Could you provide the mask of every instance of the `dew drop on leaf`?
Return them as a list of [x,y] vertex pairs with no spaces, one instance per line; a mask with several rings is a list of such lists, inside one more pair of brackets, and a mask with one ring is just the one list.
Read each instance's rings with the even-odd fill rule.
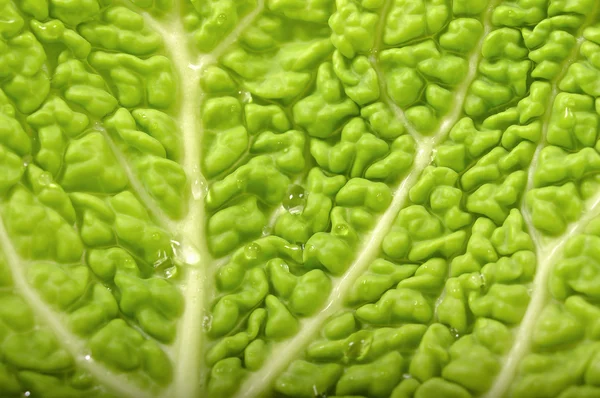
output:
[[348,234],[349,230],[347,225],[345,224],[340,224],[335,227],[335,234],[339,236],[345,236]]
[[574,116],[572,109],[569,107],[565,107],[564,113],[564,117],[569,124],[573,124],[575,123]]
[[157,259],[153,264],[154,268],[159,268],[161,267],[169,261],[169,258],[167,252],[163,250],[160,250],[157,254]]
[[301,214],[304,208],[306,201],[306,194],[304,188],[299,185],[295,184],[290,186],[288,190],[284,199],[283,204],[284,208],[291,214]]
[[272,227],[268,225],[265,225],[262,229],[262,236],[267,236],[271,234],[272,232]]
[[202,327],[205,332],[209,331],[212,325],[212,315],[209,314],[205,314],[202,319]]
[[175,278],[178,274],[178,267],[176,266],[173,266],[166,268],[164,272],[164,275],[166,279],[170,279]]
[[203,198],[207,195],[208,191],[208,185],[205,179],[201,178],[196,178],[193,182],[191,187],[192,195],[194,199],[195,200],[199,200]]
[[44,172],[40,174],[38,178],[38,182],[43,186],[51,186],[53,181],[52,176],[49,172]]
[[248,91],[239,91],[238,94],[240,97],[241,102],[246,104],[247,103],[251,103],[253,102],[253,98],[251,93]]
[[344,352],[344,361],[349,362],[355,361],[359,361],[365,358],[368,354],[370,350],[372,342],[372,336],[370,332],[363,330],[353,335],[351,340],[347,343],[346,348]]
[[244,249],[244,253],[247,258],[252,260],[257,258],[260,254],[261,250],[260,246],[256,243],[252,243],[248,244]]
[[30,155],[27,155],[23,157],[23,167],[28,167],[28,165],[32,163],[33,159],[34,158]]

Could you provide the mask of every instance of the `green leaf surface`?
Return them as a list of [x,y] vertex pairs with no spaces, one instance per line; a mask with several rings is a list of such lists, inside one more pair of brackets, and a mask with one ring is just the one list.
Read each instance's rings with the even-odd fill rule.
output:
[[587,0],[0,0],[0,398],[171,398],[359,398],[597,398],[600,391],[600,2]]

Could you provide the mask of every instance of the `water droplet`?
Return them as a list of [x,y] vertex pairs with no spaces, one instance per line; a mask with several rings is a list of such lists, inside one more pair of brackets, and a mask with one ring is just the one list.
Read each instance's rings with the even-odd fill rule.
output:
[[240,91],[239,94],[241,98],[240,98],[242,103],[251,103],[253,102],[253,98],[251,93],[247,91]]
[[93,129],[95,130],[102,131],[106,131],[102,122],[101,121],[97,121],[93,123]]
[[345,224],[338,224],[335,228],[335,234],[341,236],[345,236],[348,234],[349,230],[348,226]]
[[210,329],[212,325],[212,315],[208,314],[210,315],[204,315],[202,321],[202,327],[204,331],[208,332]]
[[201,258],[199,252],[194,248],[190,246],[186,246],[186,248],[184,251],[184,257],[183,257],[186,264],[191,265],[195,265],[199,263]]
[[175,240],[171,240],[171,247],[176,264],[183,265],[197,265],[200,261],[201,257],[197,249],[192,245],[180,242]]
[[244,179],[237,179],[236,182],[238,189],[241,189],[245,184],[243,183],[245,183]]
[[25,391],[23,394],[24,397],[29,397],[31,396],[31,392],[29,391]]
[[460,334],[458,330],[454,328],[450,328],[450,332],[455,338],[459,338],[460,336]]
[[564,118],[567,119],[572,119],[574,115],[573,114],[572,109],[569,107],[565,107],[564,114]]
[[207,195],[208,191],[208,185],[205,179],[201,177],[197,177],[193,182],[191,187],[192,195],[194,199],[195,200],[199,200],[203,198]]
[[297,215],[302,213],[304,209],[304,206],[296,206],[288,209],[288,212],[293,215]]
[[290,254],[292,257],[296,255],[302,256],[302,252],[304,251],[304,244],[300,244],[302,245],[286,245],[285,247],[290,253]]
[[485,291],[487,282],[485,276],[486,275],[481,274],[480,273],[481,285],[482,286],[480,286],[483,291],[484,289]]
[[267,225],[263,227],[262,232],[262,236],[267,236],[271,234],[272,230],[272,228],[268,225]]
[[283,201],[283,205],[285,209],[287,209],[290,214],[300,214],[303,212],[306,201],[306,195],[305,191],[303,187],[299,185],[291,185]]
[[221,25],[225,23],[227,21],[227,17],[226,15],[222,13],[217,16],[217,24]]
[[28,166],[28,165],[32,163],[33,159],[31,155],[27,155],[23,157],[23,165],[26,169]]
[[91,361],[91,357],[88,353],[88,355],[85,355],[84,360],[87,361]]
[[122,264],[123,268],[131,270],[137,269],[137,265],[135,261],[133,259],[129,258],[128,258],[124,260]]
[[160,240],[161,236],[161,234],[157,232],[153,233],[151,237],[152,237],[152,239],[156,241]]
[[350,361],[359,361],[365,358],[369,353],[372,341],[372,336],[370,332],[364,330],[358,332],[353,335],[351,341],[348,343],[344,353],[344,359],[349,362]]
[[53,182],[53,180],[52,175],[48,172],[42,172],[38,178],[38,180],[39,184],[43,186],[51,186]]
[[177,266],[173,266],[166,269],[165,268],[164,274],[166,279],[170,279],[175,277],[178,273],[178,268]]
[[249,244],[244,248],[244,252],[247,258],[251,260],[257,259],[260,254],[261,248],[258,244],[253,242]]
[[[187,67],[192,70],[195,71],[201,71],[202,69],[202,63],[198,64],[192,63],[188,63]],[[204,94],[202,94],[201,93],[200,98],[204,98]]]
[[154,261],[153,266],[154,268],[158,268],[165,264],[167,261],[168,263],[169,258],[166,251],[162,250],[159,250],[157,260]]
[[181,263],[185,261],[183,259],[184,257],[184,251],[182,246],[181,243],[175,240],[171,240],[171,249],[173,254],[173,258],[177,263]]
[[317,385],[313,385],[312,387],[313,393],[313,397],[316,398],[327,398],[327,394],[323,392],[320,392]]

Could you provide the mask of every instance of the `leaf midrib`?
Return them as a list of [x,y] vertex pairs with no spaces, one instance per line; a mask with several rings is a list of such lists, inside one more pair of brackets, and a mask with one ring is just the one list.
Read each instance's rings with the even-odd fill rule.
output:
[[176,119],[183,138],[183,166],[189,182],[188,203],[188,213],[178,226],[174,236],[180,239],[181,250],[189,254],[180,260],[186,267],[186,278],[181,287],[184,295],[185,309],[177,328],[178,332],[174,345],[175,349],[174,382],[164,393],[163,397],[196,397],[205,386],[201,379],[202,358],[204,353],[202,340],[203,332],[202,323],[207,299],[210,295],[209,284],[210,269],[215,263],[206,246],[204,196],[199,197],[193,190],[206,188],[207,182],[201,171],[202,147],[204,128],[200,117],[202,104],[205,95],[200,84],[200,76],[207,66],[214,64],[218,59],[238,38],[264,8],[264,0],[258,0],[255,9],[242,18],[231,32],[210,52],[195,56],[191,53],[188,40],[188,35],[184,30],[178,5],[172,12],[172,17],[167,24],[157,21],[147,13],[142,13],[147,24],[163,37],[166,51],[169,55],[178,76],[180,92],[181,107]]
[[[257,0],[257,7],[240,20],[235,29],[226,36],[212,52],[194,56],[189,48],[188,35],[183,28],[178,0],[174,6],[167,21],[160,21],[129,1],[127,6],[142,15],[150,28],[160,33],[178,78],[180,89],[181,105],[176,121],[182,133],[184,148],[182,166],[188,179],[188,212],[185,218],[177,222],[168,217],[147,192],[126,158],[103,129],[103,134],[120,165],[125,171],[131,188],[161,227],[180,241],[180,252],[184,256],[178,259],[186,268],[186,278],[180,287],[184,293],[185,311],[179,323],[177,339],[173,345],[175,353],[169,353],[174,362],[175,381],[160,395],[167,397],[193,397],[199,395],[201,385],[198,380],[202,348],[202,321],[207,285],[206,270],[214,263],[206,246],[204,206],[203,199],[192,193],[195,184],[207,184],[201,170],[201,147],[203,128],[200,118],[200,111],[204,95],[200,86],[200,75],[205,68],[214,63],[240,35],[264,8],[264,0]],[[120,374],[93,360],[88,354],[87,341],[76,336],[69,330],[63,317],[42,300],[39,293],[26,282],[24,262],[16,252],[0,217],[0,245],[12,275],[15,288],[45,325],[51,329],[62,346],[74,359],[76,365],[88,371],[99,384],[122,397],[139,398],[150,396],[150,392],[141,389],[129,380],[125,374]]]

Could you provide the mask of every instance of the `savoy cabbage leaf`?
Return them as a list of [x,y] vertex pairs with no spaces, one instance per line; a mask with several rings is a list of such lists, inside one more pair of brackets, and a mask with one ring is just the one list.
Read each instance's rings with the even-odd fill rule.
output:
[[0,397],[247,398],[277,397],[462,398],[595,398],[600,396],[600,2],[591,0],[0,0]]

